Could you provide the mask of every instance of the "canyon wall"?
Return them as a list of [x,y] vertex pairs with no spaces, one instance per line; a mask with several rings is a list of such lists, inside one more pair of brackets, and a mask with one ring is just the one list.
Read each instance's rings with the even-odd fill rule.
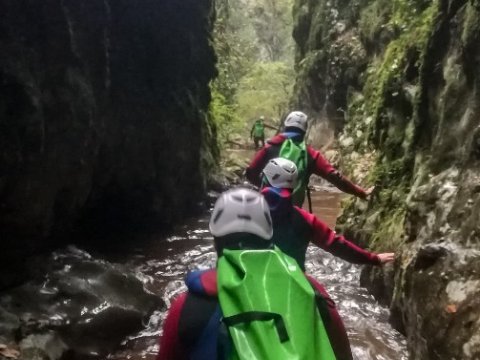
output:
[[168,225],[192,212],[204,193],[208,173],[215,163],[217,157],[215,130],[207,116],[210,97],[209,82],[215,75],[215,55],[210,41],[214,13],[211,0],[142,0],[138,1],[112,0],[22,0],[16,1],[0,0],[1,23],[0,28],[0,184],[0,242],[5,262],[16,263],[26,255],[69,240],[65,238],[72,228],[85,227],[95,233],[105,229],[130,230],[152,224],[160,226]]
[[392,323],[407,335],[412,359],[476,359],[480,357],[480,132],[480,2],[476,0],[350,0],[321,1],[297,0],[294,10],[296,24],[294,34],[297,44],[297,68],[296,101],[299,106],[314,113],[324,111],[326,118],[340,134],[338,143],[342,154],[341,169],[364,185],[376,185],[375,191],[368,202],[347,200],[339,228],[349,236],[376,251],[394,251],[398,254],[394,266],[382,270],[366,269],[363,274],[363,281],[381,301],[392,308]]

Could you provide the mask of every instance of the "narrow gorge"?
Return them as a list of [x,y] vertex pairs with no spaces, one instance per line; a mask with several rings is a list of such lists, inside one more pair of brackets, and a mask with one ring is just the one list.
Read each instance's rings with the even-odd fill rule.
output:
[[311,246],[307,253],[307,272],[325,282],[344,319],[355,358],[361,360],[480,360],[480,0],[0,0],[0,359],[49,360],[156,359],[163,320],[173,298],[185,289],[183,279],[188,271],[216,266],[216,254],[208,228],[209,210],[221,190],[243,181],[244,170],[254,153],[250,139],[253,120],[265,119],[267,138],[279,132],[287,112],[298,109],[309,115],[308,140],[354,182],[374,189],[367,201],[342,195],[318,182],[312,184],[315,213],[359,245],[378,253],[396,252],[395,264],[375,268],[355,266]]

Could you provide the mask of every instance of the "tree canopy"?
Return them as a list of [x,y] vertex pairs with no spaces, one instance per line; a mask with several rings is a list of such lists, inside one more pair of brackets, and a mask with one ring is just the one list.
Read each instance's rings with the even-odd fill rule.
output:
[[294,79],[293,62],[292,15],[291,14],[292,0],[217,0],[217,17],[214,33],[214,43],[218,59],[217,67],[219,75],[212,85],[212,100],[210,112],[217,125],[220,141],[224,142],[233,134],[246,136],[254,118],[262,114],[269,119],[278,120],[287,109],[291,96]]

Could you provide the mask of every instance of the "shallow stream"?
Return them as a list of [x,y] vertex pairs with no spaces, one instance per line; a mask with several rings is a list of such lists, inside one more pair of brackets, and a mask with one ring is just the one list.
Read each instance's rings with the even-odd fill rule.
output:
[[[307,271],[323,283],[336,303],[348,331],[355,358],[361,360],[408,360],[405,338],[388,324],[389,310],[378,305],[368,291],[359,286],[360,267],[346,262],[314,247],[310,247],[307,256]],[[154,237],[142,242],[126,256],[120,253],[113,261],[120,262],[133,269],[144,282],[149,290],[161,296],[168,306],[171,299],[184,290],[183,278],[189,270],[214,267],[216,258],[212,244],[212,238],[208,231],[208,213],[177,227],[173,234],[165,239]],[[166,314],[164,310],[154,314],[145,330],[127,340],[120,351],[110,355],[108,359],[154,359],[158,349],[161,323]],[[334,225],[340,209],[341,194],[332,192],[318,191],[312,193],[313,211],[330,226]]]

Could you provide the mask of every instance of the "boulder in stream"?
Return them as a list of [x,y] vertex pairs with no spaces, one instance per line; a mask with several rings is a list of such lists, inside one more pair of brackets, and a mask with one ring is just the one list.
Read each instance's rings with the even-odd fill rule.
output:
[[2,321],[0,328],[0,339],[8,343],[16,342],[21,353],[22,359],[59,359],[66,353],[73,357],[101,358],[113,350],[130,334],[137,332],[143,328],[153,311],[163,306],[160,298],[146,291],[141,281],[122,267],[102,260],[92,258],[89,254],[71,246],[67,251],[58,251],[44,260],[36,279],[16,288],[0,294],[0,317]]

